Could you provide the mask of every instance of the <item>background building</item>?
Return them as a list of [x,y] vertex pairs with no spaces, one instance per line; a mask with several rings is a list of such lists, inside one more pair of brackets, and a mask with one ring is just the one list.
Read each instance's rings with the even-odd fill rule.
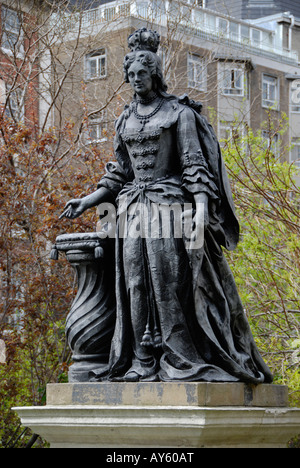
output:
[[[268,16],[249,20],[208,7],[208,1],[122,0],[117,1],[89,0],[0,0],[0,206],[0,338],[6,346],[6,363],[0,366],[0,400],[4,402],[0,428],[0,447],[31,447],[36,436],[27,435],[9,409],[17,404],[42,405],[45,395],[43,390],[48,382],[65,381],[70,356],[64,341],[64,319],[75,293],[72,274],[66,261],[50,261],[51,248],[58,234],[94,232],[98,218],[96,210],[90,210],[74,221],[58,219],[67,201],[94,191],[109,159],[113,158],[112,145],[114,122],[132,98],[130,86],[124,83],[122,68],[123,56],[128,52],[127,36],[137,28],[146,27],[158,30],[161,36],[160,52],[170,93],[186,94],[203,103],[203,113],[209,118],[220,138],[228,137],[238,144],[224,152],[239,216],[243,241],[238,249],[228,255],[247,315],[277,380],[288,383],[293,406],[299,404],[299,299],[299,190],[290,182],[288,166],[277,165],[278,158],[292,160],[299,164],[300,119],[299,20],[294,11],[267,12]],[[249,146],[237,139],[251,128],[261,131],[264,141],[259,137]],[[279,124],[283,114],[287,116],[287,132],[283,133]],[[4,113],[20,125],[1,119]],[[291,151],[282,151],[287,144]]]
[[[68,106],[63,109],[65,117],[69,111],[78,123],[82,121],[82,92],[78,84],[84,82],[84,95],[89,117],[89,130],[85,132],[86,142],[105,142],[107,134],[112,134],[115,117],[130,98],[130,88],[122,84],[122,61],[127,49],[127,36],[137,28],[144,26],[157,30],[161,36],[161,55],[170,93],[182,94],[188,93],[191,98],[202,101],[204,114],[211,120],[220,139],[238,131],[242,136],[247,125],[257,131],[265,121],[272,120],[275,129],[283,114],[289,118],[289,129],[285,135],[276,134],[273,140],[277,141],[275,150],[279,155],[281,145],[294,145],[286,158],[297,160],[300,153],[300,70],[299,66],[300,22],[292,14],[282,13],[250,21],[243,20],[201,7],[202,2],[181,2],[157,0],[147,1],[102,2],[95,8],[82,11],[81,15],[73,16],[75,22],[64,38],[65,44],[75,41],[80,27],[80,52],[82,56],[73,69],[72,78],[63,88],[64,100],[68,99]],[[64,62],[62,51],[57,53],[60,63]],[[268,127],[262,130],[268,142]]]
[[299,18],[300,16],[300,6],[299,2],[292,0],[206,0],[204,5],[208,8],[242,19],[254,19],[289,11],[290,13]]
[[[68,9],[60,7],[61,2],[52,2],[53,8],[48,8],[45,21],[45,9],[42,2],[31,0],[1,1],[0,62],[0,103],[7,114],[18,120],[26,119],[37,123],[41,129],[51,126],[60,127],[70,118],[79,130],[78,140],[82,145],[107,142],[112,135],[114,122],[131,96],[129,86],[123,83],[122,62],[127,50],[127,36],[137,28],[146,26],[157,30],[161,36],[160,52],[170,92],[179,95],[188,93],[190,97],[203,102],[203,112],[212,122],[220,140],[237,132],[242,136],[248,126],[255,130],[260,129],[263,122],[272,120],[275,128],[284,113],[289,121],[288,132],[283,136],[275,135],[277,154],[282,146],[294,145],[285,158],[296,162],[300,154],[300,69],[299,65],[300,43],[300,19],[295,16],[300,7],[296,5],[287,12],[276,12],[288,6],[289,2],[273,1],[268,10],[272,15],[246,20],[244,10],[250,8],[260,14],[254,7],[269,2],[233,1],[226,2],[226,9],[233,12],[233,16],[224,13],[221,1],[127,0],[121,1],[89,0],[70,0]],[[267,129],[263,129],[264,135],[269,139]],[[244,11],[237,12],[236,5]]]
[[39,54],[36,27],[37,11],[33,6],[34,2],[23,0],[13,1],[0,2],[0,105],[3,111],[10,117],[17,121],[23,120],[31,124],[38,122],[39,105],[38,94],[38,78]]

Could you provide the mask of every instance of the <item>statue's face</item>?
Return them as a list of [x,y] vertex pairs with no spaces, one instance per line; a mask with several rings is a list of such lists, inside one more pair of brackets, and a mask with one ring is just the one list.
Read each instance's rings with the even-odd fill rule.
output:
[[138,61],[134,61],[128,70],[128,74],[129,82],[132,88],[138,95],[142,96],[146,96],[152,89],[153,83],[151,74],[149,69],[143,65]]

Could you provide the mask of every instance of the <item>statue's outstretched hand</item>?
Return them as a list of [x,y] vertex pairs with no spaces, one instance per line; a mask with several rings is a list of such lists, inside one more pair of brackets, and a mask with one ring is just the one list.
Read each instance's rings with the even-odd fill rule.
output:
[[83,199],[73,199],[68,202],[65,207],[63,212],[59,218],[60,219],[64,218],[65,217],[70,219],[74,219],[78,217],[84,212],[86,208]]

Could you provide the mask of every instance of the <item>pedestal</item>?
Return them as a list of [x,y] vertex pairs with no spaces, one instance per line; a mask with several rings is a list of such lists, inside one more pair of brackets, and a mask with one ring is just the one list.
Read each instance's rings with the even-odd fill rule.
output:
[[250,448],[285,448],[289,440],[300,433],[300,409],[287,407],[287,386],[261,384],[257,386],[238,383],[158,383],[91,383],[51,384],[47,386],[47,404],[43,407],[28,407],[14,408],[20,417],[23,425],[30,428],[48,441],[53,448],[120,448],[124,447],[143,448],[197,448],[201,447]]
[[110,349],[115,323],[115,298],[113,285],[114,281],[114,270],[113,253],[108,239],[101,239],[96,231],[95,233],[70,234],[58,236],[51,255],[52,259],[58,259],[58,252],[64,252],[69,262],[76,272],[77,280],[77,294],[66,319],[65,330],[67,341],[72,353],[73,364],[69,367],[68,382],[89,382],[89,371],[95,371],[100,372],[107,367]]

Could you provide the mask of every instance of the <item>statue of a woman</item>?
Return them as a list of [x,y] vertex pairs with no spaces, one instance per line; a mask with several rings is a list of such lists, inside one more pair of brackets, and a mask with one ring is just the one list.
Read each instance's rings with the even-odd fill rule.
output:
[[[159,57],[156,53],[159,43],[158,33],[143,28],[128,38],[131,51],[124,59],[125,80],[129,82],[134,92],[133,100],[116,122],[115,155],[117,161],[107,164],[107,172],[100,181],[97,191],[81,199],[72,200],[66,205],[65,216],[75,218],[88,208],[113,200],[118,206],[119,221],[123,212],[127,213],[127,234],[133,225],[136,233],[136,209],[147,228],[156,218],[156,230],[154,235],[116,235],[116,302],[117,308],[115,330],[111,346],[109,366],[105,377],[94,375],[94,379],[107,379],[121,381],[239,381],[251,383],[272,382],[272,376],[257,349],[241,303],[233,277],[222,252],[221,245],[230,250],[235,249],[239,235],[239,226],[235,215],[231,192],[218,143],[211,127],[200,114],[201,106],[189,101],[188,97],[180,98],[167,94]],[[184,235],[180,238],[175,235],[176,209],[170,218],[169,235],[161,235],[161,227],[164,221],[156,207],[169,206],[182,207],[181,219],[188,202],[193,207],[202,206],[204,243],[194,248],[187,243]]]

